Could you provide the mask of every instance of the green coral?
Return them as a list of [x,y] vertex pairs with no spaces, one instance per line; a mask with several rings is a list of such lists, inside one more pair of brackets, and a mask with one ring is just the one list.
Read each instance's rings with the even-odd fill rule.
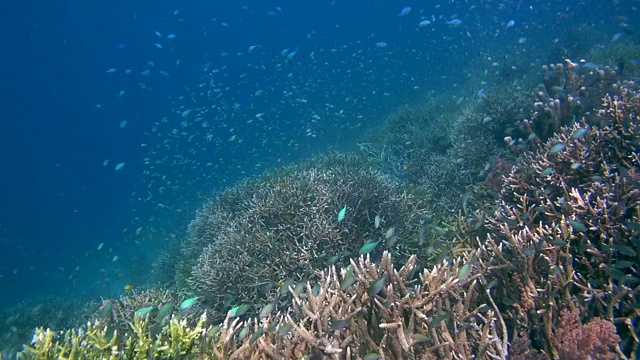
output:
[[193,328],[189,327],[186,320],[174,316],[158,335],[154,335],[149,326],[150,322],[148,316],[134,316],[127,330],[120,335],[117,330],[111,330],[106,323],[98,321],[90,322],[85,327],[57,333],[49,329],[40,328],[36,329],[31,345],[25,345],[24,351],[18,355],[20,359],[47,360],[66,359],[70,360],[79,359],[131,359],[136,360],[159,359],[195,358],[199,355],[203,345],[204,335],[207,329],[206,324],[207,319],[205,311]]

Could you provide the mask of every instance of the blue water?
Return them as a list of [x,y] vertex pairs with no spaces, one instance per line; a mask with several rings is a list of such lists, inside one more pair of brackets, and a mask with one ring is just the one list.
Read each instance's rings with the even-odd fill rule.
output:
[[[318,1],[88,1],[14,1],[3,4],[0,31],[0,307],[9,307],[30,299],[53,295],[74,299],[119,295],[124,285],[145,286],[156,250],[173,237],[180,237],[206,196],[233,185],[240,179],[326,151],[356,149],[356,136],[382,123],[387,115],[402,106],[418,104],[438,95],[470,99],[479,90],[522,79],[539,77],[541,65],[564,60],[553,48],[577,28],[592,30],[603,36],[581,39],[590,46],[610,46],[610,38],[622,31],[617,16],[626,16],[629,27],[639,26],[635,1],[619,1],[615,8],[609,1]],[[589,53],[570,46],[566,54],[577,60]],[[445,23],[456,17],[463,22],[456,28]],[[398,16],[405,6],[413,8],[405,17]],[[432,24],[419,29],[422,20],[433,20]],[[495,76],[505,63],[510,71]]]

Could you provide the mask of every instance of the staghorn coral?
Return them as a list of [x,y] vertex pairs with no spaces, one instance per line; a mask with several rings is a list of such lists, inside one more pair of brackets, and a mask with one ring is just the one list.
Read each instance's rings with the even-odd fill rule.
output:
[[494,141],[499,142],[507,135],[512,135],[516,129],[514,125],[525,119],[529,114],[531,102],[533,98],[533,91],[528,87],[523,87],[512,85],[506,85],[489,90],[482,98],[479,107],[483,127],[484,131],[491,130],[494,136]]
[[560,326],[554,330],[554,334],[559,355],[561,360],[573,360],[592,359],[596,360],[617,359],[617,354],[611,350],[614,347],[620,342],[620,338],[616,333],[616,328],[611,322],[598,318],[594,318],[585,324],[582,324],[577,310],[569,311],[565,309],[562,312],[560,320]]
[[538,100],[534,104],[534,110],[530,119],[520,122],[518,132],[503,139],[513,152],[537,148],[559,131],[564,126],[571,126],[577,121],[585,121],[590,125],[596,125],[600,120],[596,115],[596,111],[600,106],[602,98],[607,94],[614,95],[618,93],[616,85],[618,81],[617,75],[613,69],[606,66],[602,69],[583,60],[576,64],[567,58],[563,64],[554,64],[542,66],[543,80],[543,88],[537,94]]
[[415,177],[412,171],[404,171],[403,167],[413,168],[420,163],[412,164],[414,159],[418,159],[429,154],[443,154],[452,145],[449,138],[450,126],[453,118],[456,114],[453,100],[447,99],[431,99],[421,106],[409,106],[401,107],[386,118],[384,126],[367,135],[367,142],[359,145],[367,157],[381,168],[383,172],[392,174],[402,178],[406,178],[410,183]]
[[504,158],[506,154],[502,140],[505,135],[513,134],[518,124],[529,111],[528,104],[532,91],[513,85],[493,89],[475,101],[463,102],[448,98],[432,99],[425,107],[404,107],[389,117],[384,127],[370,136],[370,142],[359,145],[365,155],[379,165],[383,172],[392,174],[415,187],[429,203],[434,204],[443,211],[440,217],[454,216],[463,206],[461,199],[465,193],[488,176],[489,172],[500,157]]
[[489,293],[485,296],[489,303],[477,303],[477,296],[487,284],[484,275],[487,269],[480,253],[487,251],[479,244],[479,250],[466,253],[451,264],[443,264],[417,272],[415,256],[410,257],[401,268],[395,269],[389,251],[383,254],[379,265],[374,264],[368,255],[350,261],[350,266],[339,271],[333,266],[321,272],[317,284],[307,283],[304,291],[297,292],[290,288],[293,298],[291,308],[275,313],[264,312],[259,317],[243,321],[229,312],[223,323],[217,326],[207,325],[207,316],[204,312],[193,327],[174,316],[159,333],[150,331],[149,316],[134,316],[127,328],[113,331],[100,321],[89,322],[85,327],[58,333],[42,328],[37,329],[32,342],[21,354],[22,359],[46,359],[69,358],[98,359],[178,358],[185,359],[295,359],[299,358],[328,359],[507,359],[506,328]]
[[637,354],[639,330],[635,325],[640,319],[636,309],[640,298],[639,254],[640,190],[637,174],[640,167],[639,121],[640,99],[637,88],[632,82],[618,86],[620,96],[605,96],[601,110],[597,111],[597,125],[589,126],[585,122],[562,129],[534,153],[525,153],[523,161],[515,166],[506,179],[500,198],[500,208],[487,224],[493,233],[487,244],[496,250],[496,266],[504,266],[497,274],[500,294],[495,294],[503,304],[503,311],[511,327],[530,331],[534,345],[557,357],[558,351],[554,346],[553,328],[558,324],[557,312],[577,306],[583,314],[614,322],[622,339],[617,356]]
[[594,47],[591,52],[590,57],[591,60],[599,64],[606,64],[612,67],[616,67],[619,75],[627,77],[632,76],[637,77],[640,73],[640,67],[635,59],[640,58],[640,46],[635,42],[627,41],[629,42],[621,42],[611,43],[603,47]]
[[503,154],[504,150],[495,139],[493,127],[483,120],[487,117],[482,110],[483,104],[478,104],[461,112],[452,125],[452,129],[449,136],[453,145],[445,155],[431,155],[417,160],[422,161],[420,176],[417,182],[419,189],[425,194],[429,202],[437,204],[441,209],[445,209],[450,214],[455,214],[465,206],[464,194],[470,191],[480,182],[484,180],[496,159]]
[[[315,159],[308,163],[283,169],[246,182],[220,195],[201,210],[191,225],[191,240],[186,244],[185,263],[190,272],[187,286],[204,297],[213,317],[224,314],[232,304],[254,305],[254,310],[263,302],[271,302],[286,292],[288,283],[306,280],[328,263],[342,263],[355,254],[364,243],[377,239],[385,240],[371,253],[378,258],[385,247],[402,258],[416,251],[417,233],[428,214],[421,201],[404,190],[399,183],[372,169],[359,156],[334,154]],[[346,206],[345,219],[338,219],[338,212]],[[379,227],[375,226],[375,217],[379,218]]]

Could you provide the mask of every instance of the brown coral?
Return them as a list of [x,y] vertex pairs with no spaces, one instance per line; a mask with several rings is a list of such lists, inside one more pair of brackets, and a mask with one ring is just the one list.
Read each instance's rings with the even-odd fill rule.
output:
[[477,302],[477,296],[486,280],[483,276],[485,265],[472,259],[480,258],[478,253],[467,253],[467,258],[454,261],[452,265],[441,264],[431,270],[423,269],[419,280],[415,278],[416,256],[410,257],[401,269],[395,269],[389,253],[385,252],[378,266],[367,256],[351,262],[350,268],[339,271],[332,267],[322,272],[316,285],[307,284],[305,293],[294,293],[292,312],[273,315],[262,321],[252,320],[243,323],[228,316],[218,333],[219,345],[214,351],[219,358],[243,357],[254,359],[287,358],[299,358],[304,355],[330,359],[360,359],[367,355],[371,358],[394,359],[506,359],[507,353],[506,329],[492,299],[486,304]]

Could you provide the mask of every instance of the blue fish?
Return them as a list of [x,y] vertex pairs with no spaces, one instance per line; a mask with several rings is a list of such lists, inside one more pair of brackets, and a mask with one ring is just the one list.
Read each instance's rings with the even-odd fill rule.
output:
[[342,222],[344,219],[346,214],[347,208],[346,204],[340,211],[337,218],[338,220],[338,222]]
[[457,27],[462,24],[462,20],[456,18],[446,22],[446,24],[452,27]]
[[399,14],[398,17],[403,17],[407,15],[411,12],[411,7],[407,7],[409,6],[405,7],[404,7]]

